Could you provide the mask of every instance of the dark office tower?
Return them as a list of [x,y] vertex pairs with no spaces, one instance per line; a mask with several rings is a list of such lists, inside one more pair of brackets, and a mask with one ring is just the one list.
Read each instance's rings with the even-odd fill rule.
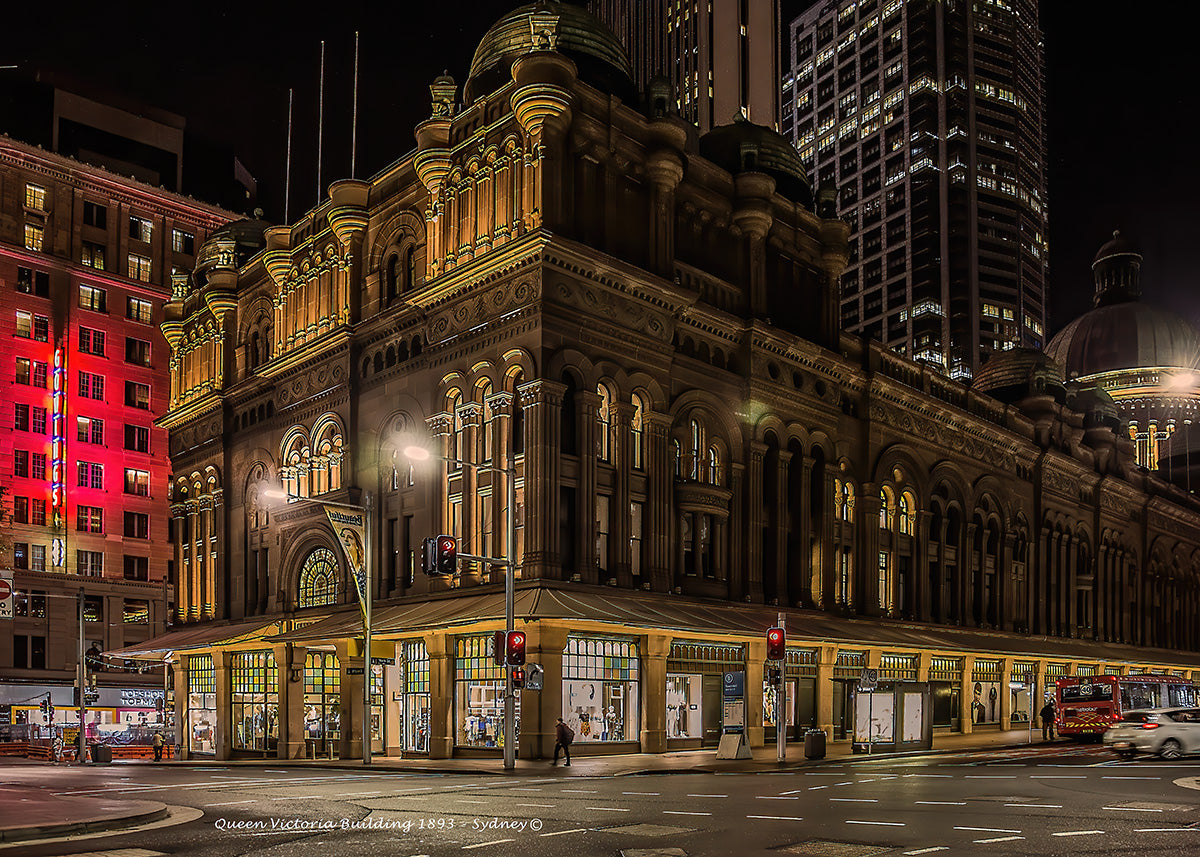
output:
[[659,76],[671,81],[679,114],[705,132],[716,126],[727,124],[740,114],[756,124],[778,129],[778,54],[779,12],[777,0],[589,0],[588,9],[617,35],[629,54],[639,92],[645,92],[650,79]]
[[1047,260],[1047,209],[1043,47],[1036,0],[853,0],[816,6],[791,23],[791,69],[783,85],[783,133],[794,140],[817,184],[838,186],[841,214],[853,223],[852,260],[843,277],[842,316],[845,328],[943,368],[952,377],[971,378],[990,351],[1044,344]]

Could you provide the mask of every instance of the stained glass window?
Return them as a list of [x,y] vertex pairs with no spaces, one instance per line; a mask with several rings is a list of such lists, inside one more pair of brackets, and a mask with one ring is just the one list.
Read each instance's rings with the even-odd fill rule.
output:
[[337,576],[338,568],[335,556],[329,548],[316,548],[306,559],[300,573],[299,608],[333,605],[337,599]]

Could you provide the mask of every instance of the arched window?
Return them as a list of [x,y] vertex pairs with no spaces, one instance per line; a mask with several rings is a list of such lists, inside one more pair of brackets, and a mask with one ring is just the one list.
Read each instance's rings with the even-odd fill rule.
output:
[[915,502],[910,492],[905,491],[900,495],[899,502],[899,532],[903,535],[913,536],[914,526],[914,518],[915,514],[914,510]]
[[512,456],[523,454],[524,450],[524,410],[520,403],[518,388],[523,382],[523,374],[520,369],[514,369],[510,375],[506,390],[512,395],[511,406],[511,417],[509,422],[511,430],[511,435],[509,447]]
[[645,417],[648,409],[644,397],[638,393],[634,393],[631,400],[634,407],[634,411],[631,421],[631,449],[632,465],[634,469],[643,469],[644,463],[643,445],[644,441],[644,427]]
[[681,478],[682,474],[682,468],[681,457],[682,459],[681,444],[677,438],[673,438],[671,442],[672,458],[672,465],[673,473],[676,478]]
[[305,560],[300,573],[299,594],[299,608],[326,606],[336,604],[337,596],[337,576],[338,568],[336,558],[332,550],[322,547],[312,551]]
[[690,421],[690,430],[691,442],[689,468],[689,477],[694,480],[699,480],[699,463],[701,459],[701,451],[703,448],[703,436],[698,421],[694,419]]
[[834,497],[837,513],[836,518],[852,524],[854,516],[854,497],[851,482],[834,479]]
[[461,415],[458,410],[462,402],[462,394],[457,388],[448,392],[446,399],[446,410],[450,417],[452,425],[452,431],[449,450],[450,460],[447,464],[451,472],[461,469],[460,463],[463,456],[463,436]]
[[891,529],[891,525],[894,511],[893,494],[891,488],[887,486],[883,486],[880,490],[880,499],[879,528],[887,530]]
[[598,424],[597,428],[598,434],[597,452],[599,460],[607,462],[611,460],[611,452],[612,408],[613,402],[611,392],[605,384],[598,384],[596,390],[597,394],[600,398],[597,416]]
[[709,484],[716,486],[721,485],[721,464],[720,453],[717,446],[713,445],[708,448],[707,463],[707,480]]
[[405,291],[413,289],[416,285],[415,246],[409,245],[405,252],[404,260],[405,258],[404,276],[405,274],[404,287]]
[[257,330],[252,333],[249,349],[249,367],[252,371],[259,365],[261,353],[260,338],[260,334]]
[[485,462],[492,462],[495,444],[494,429],[494,416],[491,405],[487,402],[492,393],[492,386],[490,380],[484,380],[476,388],[476,400],[482,403],[482,441],[481,460]]
[[399,260],[396,255],[391,255],[388,260],[385,273],[386,289],[385,297],[388,302],[393,299],[399,294],[398,274]]

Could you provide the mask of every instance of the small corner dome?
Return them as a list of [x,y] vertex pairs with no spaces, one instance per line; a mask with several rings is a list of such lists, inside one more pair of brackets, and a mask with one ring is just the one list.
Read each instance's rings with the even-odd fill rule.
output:
[[[202,282],[203,275],[218,264],[228,264],[232,260],[233,266],[240,267],[266,247],[265,231],[273,225],[261,218],[262,210],[256,209],[253,217],[231,222],[213,231],[207,238],[197,253],[193,277]],[[233,250],[233,260],[221,259],[221,253]]]
[[1054,395],[1062,392],[1064,385],[1064,375],[1062,366],[1038,349],[1026,347],[1018,347],[1003,351],[993,352],[972,380],[972,388],[1002,401],[1012,403],[1032,395]]
[[1112,238],[1100,247],[1093,260],[1093,265],[1109,257],[1127,255],[1140,255],[1134,242],[1118,230],[1114,230]]
[[555,18],[555,50],[570,58],[576,64],[580,79],[604,92],[616,95],[632,105],[636,104],[636,91],[628,55],[617,36],[584,8],[566,3],[541,0],[520,7],[504,15],[485,33],[475,52],[464,89],[464,102],[469,105],[485,94],[492,92],[508,82],[512,64],[518,57],[534,49],[534,15],[544,15]]
[[775,178],[777,191],[783,196],[811,209],[813,204],[813,192],[804,164],[798,152],[789,140],[771,129],[751,122],[739,116],[734,122],[714,128],[699,139],[700,155],[734,175],[745,172],[760,172]]

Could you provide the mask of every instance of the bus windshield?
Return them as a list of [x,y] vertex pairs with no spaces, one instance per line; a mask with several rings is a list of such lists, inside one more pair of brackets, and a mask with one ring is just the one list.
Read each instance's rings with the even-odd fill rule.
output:
[[1083,684],[1061,687],[1061,699],[1063,703],[1074,702],[1112,701],[1113,689],[1112,684],[1102,683],[1095,684]]

